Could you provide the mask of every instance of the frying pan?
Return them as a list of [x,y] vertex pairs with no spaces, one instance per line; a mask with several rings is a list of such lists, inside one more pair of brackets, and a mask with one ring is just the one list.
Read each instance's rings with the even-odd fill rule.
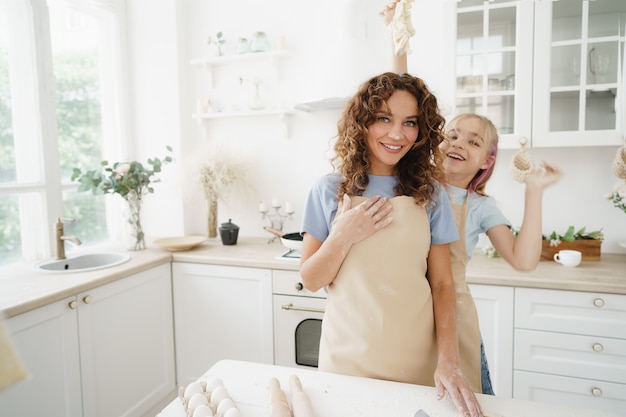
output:
[[292,233],[285,233],[279,230],[274,229],[270,227],[265,227],[265,230],[279,237],[280,237],[282,245],[289,249],[298,250],[296,251],[301,251],[303,238],[298,232]]

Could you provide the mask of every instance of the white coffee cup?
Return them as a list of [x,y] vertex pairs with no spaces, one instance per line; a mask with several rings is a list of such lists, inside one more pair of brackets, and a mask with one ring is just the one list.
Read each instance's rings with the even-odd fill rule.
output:
[[562,250],[554,254],[554,260],[564,266],[569,267],[575,267],[579,265],[581,261],[582,257],[582,253],[580,251],[572,250]]

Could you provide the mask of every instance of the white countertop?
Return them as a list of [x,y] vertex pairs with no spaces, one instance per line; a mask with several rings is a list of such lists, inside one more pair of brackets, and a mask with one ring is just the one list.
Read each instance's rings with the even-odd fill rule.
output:
[[124,252],[130,254],[130,260],[119,265],[94,271],[70,273],[60,273],[42,272],[35,269],[36,262],[30,263],[22,263],[0,268],[0,309],[5,317],[11,317],[66,298],[102,285],[107,284],[153,267],[171,262],[171,253],[160,249],[150,248],[145,250],[128,252],[124,249],[115,245],[103,245],[97,249],[85,247],[84,252],[80,251],[72,252],[69,256],[81,253],[98,252]]
[[[327,373],[319,371],[268,365],[242,361],[222,360],[212,367],[198,380],[209,380],[213,378],[220,378],[240,411],[243,417],[269,417],[267,382],[272,377],[277,377],[290,402],[289,377],[293,374],[298,375],[304,390],[311,402],[316,417],[413,417],[420,408],[431,417],[458,417],[459,414],[448,397],[438,401],[435,397],[435,389],[430,387]],[[615,417],[623,415],[593,410],[572,408],[556,405],[510,399],[478,394],[478,397],[486,417]],[[185,417],[185,413],[181,400],[176,398],[156,417]]]
[[[155,266],[172,261],[298,271],[300,265],[297,260],[275,259],[288,250],[277,240],[268,244],[268,238],[240,237],[236,245],[224,246],[219,239],[210,239],[201,245],[188,251],[170,252],[151,244],[152,240],[148,240],[148,250],[126,252],[131,255],[130,261],[114,267],[88,272],[55,274],[36,271],[31,262],[0,268],[0,309],[7,318],[114,281]],[[576,268],[566,268],[554,262],[542,261],[533,272],[517,272],[501,258],[489,258],[477,251],[468,267],[468,283],[479,284],[557,289],[620,294],[626,294],[626,254],[602,254],[600,262],[584,262]],[[125,252],[123,248],[113,245],[107,245],[97,250],[118,251]],[[85,253],[96,249],[84,248]]]

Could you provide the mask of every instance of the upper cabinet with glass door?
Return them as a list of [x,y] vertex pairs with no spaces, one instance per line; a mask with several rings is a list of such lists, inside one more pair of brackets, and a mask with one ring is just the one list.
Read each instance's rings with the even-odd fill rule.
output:
[[498,130],[500,138],[500,148],[518,148],[520,137],[530,137],[531,131],[532,69],[532,35],[533,7],[532,2],[495,0],[491,1],[475,0],[464,0],[456,3],[456,41],[455,52],[456,100],[454,114],[472,112],[487,116],[493,121]]
[[549,1],[535,2],[535,57],[533,105],[533,146],[551,147],[556,146],[591,146],[620,145],[625,132],[624,119],[624,94],[622,83],[626,5],[626,0],[564,0],[555,2]]

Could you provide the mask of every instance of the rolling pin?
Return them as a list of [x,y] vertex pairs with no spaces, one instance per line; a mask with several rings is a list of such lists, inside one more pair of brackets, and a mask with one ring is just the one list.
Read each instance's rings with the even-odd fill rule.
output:
[[286,396],[284,392],[280,387],[279,381],[275,377],[271,377],[268,382],[269,398],[269,417],[291,417],[291,414]]
[[314,417],[312,406],[308,397],[303,391],[301,383],[297,375],[291,375],[289,380],[290,384],[290,388],[292,393],[292,401],[293,417]]

